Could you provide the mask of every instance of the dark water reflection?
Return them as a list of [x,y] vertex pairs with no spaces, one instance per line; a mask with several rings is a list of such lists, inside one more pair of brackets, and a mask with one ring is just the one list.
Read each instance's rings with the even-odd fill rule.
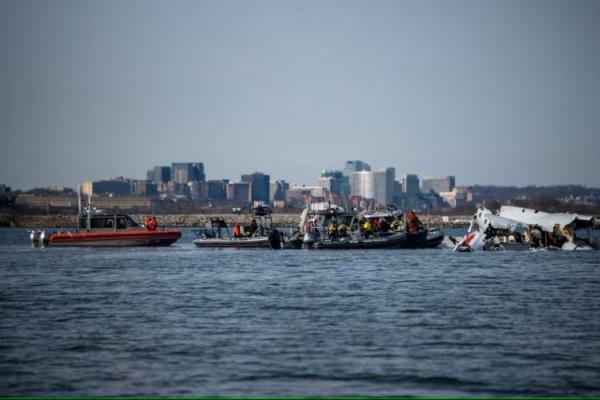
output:
[[177,245],[161,249],[32,249],[26,243],[26,231],[0,229],[0,394],[8,395],[456,395],[600,395],[600,277],[598,252],[530,252],[454,253],[447,250],[340,252],[316,251],[207,250],[193,248],[189,231]]

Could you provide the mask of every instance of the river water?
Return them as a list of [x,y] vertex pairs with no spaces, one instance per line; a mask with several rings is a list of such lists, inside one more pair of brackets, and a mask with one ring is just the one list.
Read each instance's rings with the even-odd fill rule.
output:
[[25,230],[0,229],[0,395],[221,395],[225,396],[388,395],[600,395],[600,252],[504,252],[454,253],[446,249],[422,250],[332,251],[210,250],[193,248],[189,230],[179,242],[169,248],[128,248],[124,249],[30,248]]

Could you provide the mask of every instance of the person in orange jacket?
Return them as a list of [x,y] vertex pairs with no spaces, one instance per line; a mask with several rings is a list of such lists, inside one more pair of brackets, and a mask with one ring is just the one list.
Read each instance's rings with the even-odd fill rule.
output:
[[236,238],[240,237],[241,235],[240,228],[239,224],[234,224],[233,227],[232,232],[233,230],[233,237]]

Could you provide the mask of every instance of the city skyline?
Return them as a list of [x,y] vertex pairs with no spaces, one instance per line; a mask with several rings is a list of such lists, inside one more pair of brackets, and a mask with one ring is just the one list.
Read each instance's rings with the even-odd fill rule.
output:
[[0,65],[0,138],[4,152],[0,160],[0,182],[21,189],[58,184],[72,186],[84,180],[119,175],[144,178],[146,165],[163,165],[175,160],[203,160],[210,178],[235,177],[246,171],[262,171],[278,179],[309,184],[322,169],[335,169],[346,160],[367,159],[377,168],[388,167],[425,176],[456,174],[461,184],[532,185],[575,184],[600,187],[597,152],[600,147],[600,115],[595,108],[600,100],[600,3],[593,1],[506,1],[498,2],[458,1],[336,1],[314,2],[288,1],[176,1],[82,2],[3,1],[0,5],[0,20],[3,61]]
[[[147,178],[149,173],[156,173],[154,168],[165,168],[172,169],[172,165],[183,164],[194,164],[198,162],[186,162],[178,161],[154,165],[144,168],[145,172],[137,176],[128,175],[124,173],[117,173],[113,175],[109,175],[90,177],[86,177],[80,181],[71,183],[57,182],[48,182],[33,186],[27,187],[21,187],[5,182],[0,183],[12,188],[12,190],[26,191],[36,189],[66,188],[75,189],[85,183],[93,181],[118,181],[122,179],[130,181],[140,181],[155,180]],[[350,162],[346,160],[341,164],[329,169],[322,168],[315,170],[315,174],[306,181],[295,181],[291,180],[285,176],[275,175],[266,170],[263,171],[248,169],[240,171],[235,175],[231,176],[218,176],[211,173],[209,168],[204,177],[203,181],[215,181],[226,180],[237,183],[243,183],[243,175],[258,173],[270,176],[270,182],[281,181],[285,181],[291,185],[308,186],[313,186],[318,185],[323,173],[338,172],[343,172],[344,162]],[[395,179],[401,181],[403,176],[407,174],[411,176],[415,176],[420,180],[432,178],[439,178],[456,177],[456,175],[448,171],[430,175],[422,174],[419,171],[401,170],[392,166],[385,167],[377,165],[371,166],[367,164],[372,172],[379,172],[389,169],[395,170]],[[600,185],[596,186],[576,183],[562,183],[544,185],[532,183],[533,184],[513,185],[508,184],[502,185],[486,182],[465,183],[460,177],[456,181],[456,187],[488,186],[509,187],[524,187],[533,186],[546,187],[568,185],[579,185],[593,189],[599,189]],[[198,163],[203,164],[206,168],[206,163],[200,162]],[[168,180],[172,180],[170,174]]]

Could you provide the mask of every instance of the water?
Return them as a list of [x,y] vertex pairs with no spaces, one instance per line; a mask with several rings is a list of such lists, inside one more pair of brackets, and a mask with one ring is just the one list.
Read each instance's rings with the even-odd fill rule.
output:
[[454,253],[448,250],[327,251],[203,250],[194,248],[190,231],[173,247],[150,249],[32,249],[27,243],[27,231],[0,229],[0,394],[4,395],[284,395],[600,395],[600,252],[522,252]]

